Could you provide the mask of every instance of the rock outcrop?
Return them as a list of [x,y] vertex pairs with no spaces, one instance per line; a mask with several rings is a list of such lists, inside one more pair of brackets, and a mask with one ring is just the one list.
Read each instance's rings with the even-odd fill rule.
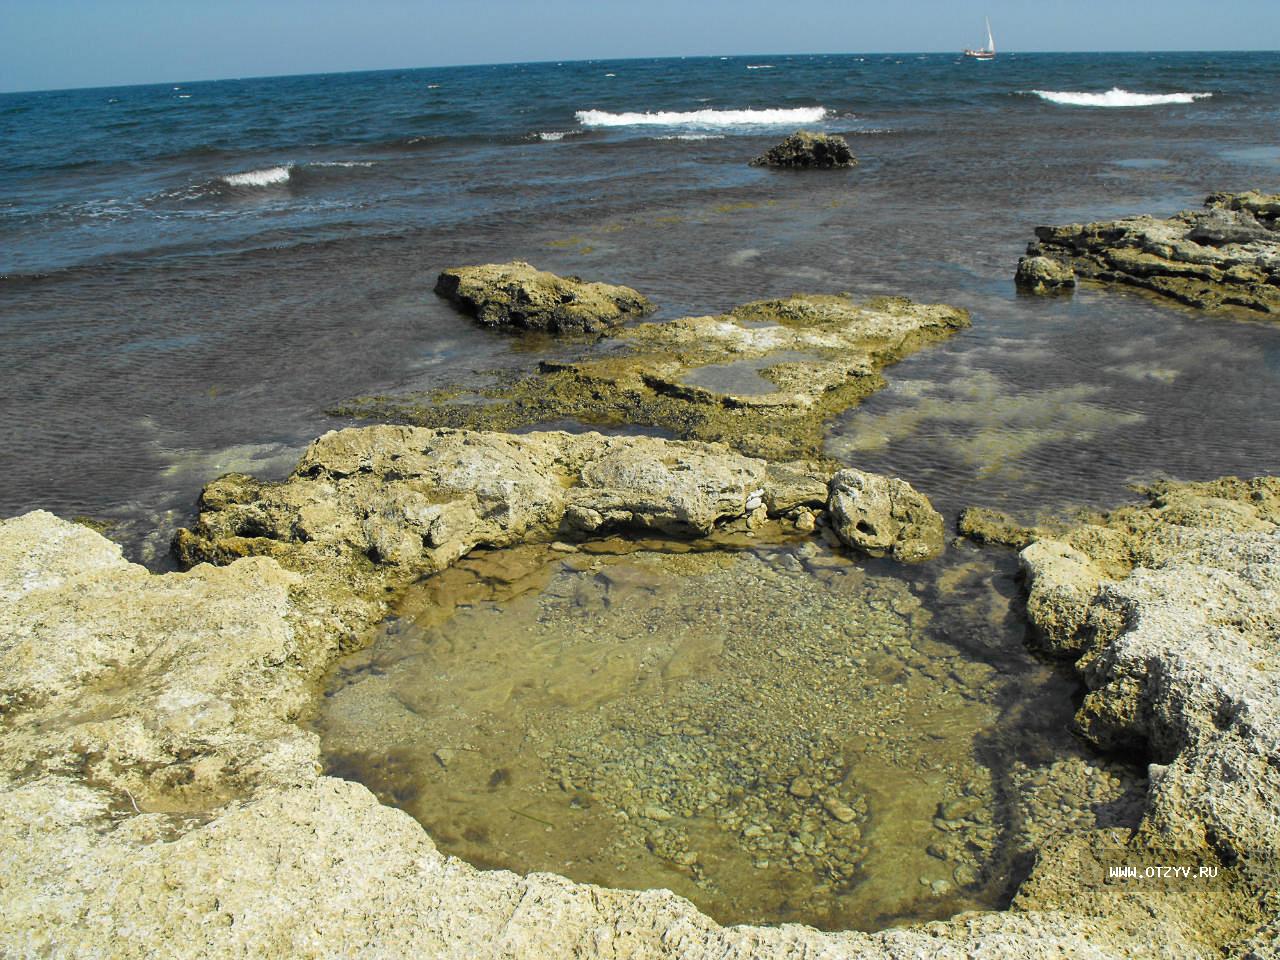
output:
[[1069,264],[1046,256],[1027,256],[1019,259],[1014,281],[1018,286],[1032,293],[1040,294],[1064,292],[1073,289],[1076,284],[1075,272]]
[[448,269],[439,274],[434,291],[455,303],[484,326],[563,333],[602,333],[654,309],[650,301],[632,288],[582,280],[576,277],[561,277],[549,272],[538,270],[526,262],[515,261],[508,263],[471,266]]
[[763,155],[751,161],[751,165],[796,169],[821,169],[844,168],[855,166],[857,162],[844,138],[836,135],[818,134],[802,130],[793,134],[780,143],[771,148]]
[[[1205,483],[1160,485],[1150,490],[1151,505],[1121,509],[1055,539],[1034,542],[1020,554],[1030,582],[1028,612],[1046,648],[1074,659],[1089,689],[1075,719],[1080,733],[1100,747],[1144,750],[1151,758],[1151,791],[1140,839],[1152,849],[1199,853],[1203,859],[1231,865],[1261,898],[1255,906],[1261,914],[1280,914],[1280,479],[1226,480]],[[1273,927],[1267,942],[1277,945]]]
[[[1111,886],[1070,841],[1048,842],[1009,910],[874,934],[825,933],[797,925],[722,928],[667,891],[610,891],[548,875],[482,871],[440,854],[417,823],[355,784],[319,775],[317,738],[292,724],[355,621],[378,615],[378,602],[348,577],[361,563],[387,571],[445,561],[439,550],[451,535],[513,537],[570,523],[697,531],[720,518],[822,499],[825,479],[692,445],[644,446],[634,462],[602,438],[501,440],[421,431],[333,433],[254,511],[245,477],[211,485],[197,542],[217,543],[221,560],[237,552],[270,554],[158,576],[129,563],[99,533],[39,512],[0,523],[0,873],[4,887],[0,940],[13,956],[457,956],[953,958],[967,957],[1264,956],[1275,944],[1276,889],[1258,852],[1277,850],[1277,574],[1277,481],[1233,482],[1163,490],[1151,509],[1121,511],[1054,548],[1038,543],[1023,554],[1032,580],[1032,614],[1056,647],[1079,650],[1092,692],[1082,708],[1082,729],[1100,742],[1143,740],[1156,755],[1146,839],[1169,837],[1216,863],[1229,856],[1237,879],[1224,888],[1162,893]],[[380,486],[393,507],[349,510]],[[518,479],[484,471],[484,461],[496,457],[521,470]],[[535,463],[560,483],[576,477],[588,490],[539,484]],[[387,522],[420,532],[421,548],[388,531]],[[425,494],[450,489],[444,504]]]
[[846,468],[832,476],[828,506],[832,527],[842,541],[874,556],[890,555],[899,561],[914,562],[929,559],[940,554],[944,546],[942,517],[925,498],[904,481]]
[[942,304],[916,304],[904,298],[880,297],[861,304],[844,295],[809,295],[749,303],[726,314],[638,324],[619,331],[608,356],[574,361],[544,361],[538,374],[485,393],[483,403],[445,403],[437,396],[371,399],[338,408],[335,413],[407,421],[422,425],[502,430],[569,419],[592,424],[627,424],[657,427],[681,438],[724,442],[749,455],[781,460],[817,457],[823,445],[823,422],[885,385],[880,369],[926,345],[949,337],[970,324],[967,311]]
[[1032,274],[1049,274],[1049,266],[1032,266],[1030,261],[1050,260],[1060,271],[1073,270],[1079,277],[1140,287],[1200,308],[1241,307],[1269,314],[1280,314],[1280,233],[1276,225],[1276,210],[1280,208],[1280,195],[1265,196],[1252,192],[1241,194],[1213,194],[1206,200],[1206,211],[1185,211],[1167,219],[1135,217],[1115,221],[1036,228],[1037,240],[1028,246],[1028,255],[1019,266],[1019,282],[1033,281]]

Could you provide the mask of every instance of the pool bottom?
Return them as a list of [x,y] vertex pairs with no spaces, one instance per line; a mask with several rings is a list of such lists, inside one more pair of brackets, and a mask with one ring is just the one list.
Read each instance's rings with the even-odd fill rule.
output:
[[851,559],[815,541],[757,544],[742,536],[733,548],[611,541],[566,553],[540,546],[477,554],[413,589],[368,648],[336,665],[315,721],[331,772],[359,781],[421,821],[441,849],[482,867],[558,872],[575,880],[617,887],[673,889],[722,923],[798,921],[829,929],[870,929],[1004,906],[1034,847],[1055,831],[1131,822],[1140,810],[1142,784],[1134,770],[1090,756],[1066,733],[1075,687],[1063,672],[1026,652],[1012,565],[993,552],[955,551],[948,561],[910,570]]

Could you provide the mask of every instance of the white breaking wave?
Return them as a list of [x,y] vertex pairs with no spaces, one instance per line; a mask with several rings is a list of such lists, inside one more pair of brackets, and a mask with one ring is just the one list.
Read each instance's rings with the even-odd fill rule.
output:
[[726,138],[721,134],[679,134],[654,137],[654,139],[661,141],[698,141],[721,140]]
[[566,135],[566,133],[561,131],[546,131],[538,133],[538,140],[553,142],[562,140]]
[[254,170],[226,176],[222,178],[225,183],[231,186],[252,186],[256,187],[276,185],[287,182],[291,175],[291,168],[287,166],[278,166],[259,170]]
[[366,168],[374,166],[374,161],[319,161],[310,163],[306,166],[320,168]]
[[1135,93],[1116,87],[1104,93],[1033,90],[1034,94],[1048,101],[1064,105],[1106,107],[1124,107],[1147,106],[1165,104],[1185,104],[1213,96],[1211,92],[1179,92],[1168,94],[1153,94]]
[[788,109],[777,108],[769,109],[720,110],[708,109],[685,112],[666,111],[613,113],[597,110],[585,110],[576,112],[575,116],[579,123],[589,127],[653,126],[712,128],[748,126],[777,126],[820,122],[828,113],[823,106],[812,107]]
[[763,69],[774,69],[774,65],[770,64],[748,64],[746,68],[750,70]]

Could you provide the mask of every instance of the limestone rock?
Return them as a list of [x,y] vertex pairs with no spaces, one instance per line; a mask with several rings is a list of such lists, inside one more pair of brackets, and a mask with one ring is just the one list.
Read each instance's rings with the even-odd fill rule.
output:
[[584,281],[576,277],[562,277],[537,269],[522,260],[508,263],[449,268],[439,274],[434,291],[455,303],[485,326],[548,331],[554,333],[603,333],[631,318],[650,312],[654,308],[648,299],[629,287]]
[[851,167],[856,165],[857,161],[843,137],[801,130],[796,132],[751,162],[752,165],[795,169],[802,168],[825,169]]
[[[287,482],[267,485],[236,476],[206,492],[197,538],[234,541],[226,553],[272,553],[160,576],[131,564],[100,534],[40,512],[0,522],[0,871],[4,887],[0,940],[12,956],[216,957],[433,956],[700,958],[748,956],[850,958],[1218,957],[1233,943],[1264,950],[1274,939],[1274,883],[1256,852],[1280,849],[1277,662],[1280,481],[1230,481],[1153,490],[1151,507],[1124,510],[1063,540],[1098,584],[1087,604],[1123,614],[1118,632],[1076,636],[1091,692],[1082,709],[1082,729],[1105,743],[1143,738],[1165,763],[1154,769],[1145,832],[1208,858],[1234,856],[1240,881],[1227,891],[1168,897],[1122,891],[1102,882],[1096,862],[1083,869],[1071,841],[1047,846],[1007,912],[965,913],[950,921],[875,933],[825,932],[797,924],[722,927],[667,891],[608,890],[550,875],[484,871],[439,853],[418,823],[358,785],[320,775],[317,739],[293,724],[354,625],[367,630],[381,608],[352,600],[351,574],[379,593],[412,554],[463,543],[479,529],[500,538],[543,535],[567,500],[591,505],[599,490],[634,503],[644,523],[705,524],[722,509],[800,495],[812,482],[776,489],[767,465],[702,445],[640,444],[634,464],[618,462],[630,438],[499,437],[387,427],[322,437]],[[1046,562],[1029,572],[1047,589],[1060,569]],[[594,491],[575,493],[573,483],[593,464]],[[1073,627],[1045,623],[1051,644]],[[717,462],[707,474],[690,467],[698,455]],[[420,549],[396,532],[403,527],[426,539]],[[739,504],[724,484],[746,479]],[[673,501],[654,492],[671,482],[680,490]],[[352,559],[375,541],[379,558]]]
[[943,551],[943,519],[927,499],[904,481],[846,468],[835,474],[830,483],[830,497],[827,505],[833,529],[844,543],[875,556],[890,555],[901,561],[914,562],[936,557]]
[[1252,193],[1210,195],[1206,211],[1185,211],[1167,219],[1133,217],[1115,221],[1039,227],[1018,272],[1021,283],[1025,268],[1028,282],[1034,285],[1029,262],[1045,257],[1073,269],[1080,277],[1140,287],[1200,308],[1241,307],[1269,314],[1280,314],[1280,232],[1275,225],[1280,196],[1266,196]]
[[1037,294],[1054,293],[1072,289],[1076,284],[1075,272],[1069,264],[1047,256],[1026,256],[1019,259],[1014,282],[1020,287]]
[[1062,540],[1035,542],[1020,555],[1031,584],[1028,611],[1049,648],[1075,658],[1089,690],[1075,720],[1082,735],[1106,748],[1144,749],[1157,759],[1143,831],[1149,842],[1179,850],[1210,849],[1267,889],[1280,889],[1274,851],[1280,850],[1280,672],[1275,667],[1280,661],[1280,478],[1226,479],[1205,483],[1160,485],[1149,491],[1150,505],[1127,507],[1070,531]]

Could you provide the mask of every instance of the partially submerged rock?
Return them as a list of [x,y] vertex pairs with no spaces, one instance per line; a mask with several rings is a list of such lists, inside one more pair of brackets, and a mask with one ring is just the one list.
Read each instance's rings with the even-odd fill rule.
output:
[[680,537],[706,536],[720,523],[762,511],[771,516],[826,504],[827,472],[806,463],[774,464],[738,454],[723,445],[560,432],[515,435],[397,426],[377,426],[328,433],[313,443],[290,478],[275,484],[232,473],[206,486],[197,525],[176,535],[175,550],[184,563],[226,562],[240,556],[267,555],[340,591],[380,599],[385,587],[445,568],[479,544],[499,548],[524,541],[575,541],[619,532]]
[[828,508],[833,529],[844,542],[875,556],[891,555],[899,561],[914,562],[936,557],[943,551],[943,519],[927,499],[902,480],[845,468],[831,479]]
[[1075,272],[1069,264],[1046,256],[1026,256],[1019,259],[1014,281],[1018,286],[1036,294],[1055,293],[1072,290],[1076,284]]
[[856,166],[857,162],[844,138],[836,135],[823,134],[800,130],[768,150],[765,154],[751,161],[751,165],[798,169],[830,169]]
[[1005,545],[1021,550],[1032,543],[1037,537],[1037,530],[1018,523],[1007,514],[987,508],[971,506],[963,509],[957,518],[957,528],[960,535],[977,543]]
[[582,280],[576,277],[563,277],[537,269],[522,260],[508,263],[449,268],[439,274],[434,292],[452,301],[484,326],[566,333],[601,333],[653,310],[652,302],[632,288]]
[[[1276,210],[1280,208],[1280,195],[1266,196],[1251,192],[1243,194],[1215,194],[1208,197],[1206,211],[1185,211],[1167,219],[1135,217],[1114,221],[1036,228],[1037,240],[1028,246],[1028,256],[1019,265],[1019,281],[1035,286],[1034,273],[1072,270],[1081,277],[1141,287],[1198,307],[1212,308],[1237,306],[1269,314],[1280,314],[1280,233],[1276,225]],[[1052,268],[1039,262],[1044,259],[1053,264]]]
[[625,424],[658,427],[682,438],[725,442],[750,455],[783,460],[819,456],[823,441],[823,422],[885,385],[879,369],[928,344],[948,337],[970,324],[967,311],[944,305],[915,304],[904,298],[878,297],[860,305],[848,296],[811,295],[748,303],[726,314],[640,324],[621,330],[613,342],[617,349],[605,356],[571,362],[543,362],[539,373],[485,393],[491,403],[442,403],[439,397],[373,398],[348,405],[333,412],[407,421],[424,425],[503,430],[570,419],[591,424]]

